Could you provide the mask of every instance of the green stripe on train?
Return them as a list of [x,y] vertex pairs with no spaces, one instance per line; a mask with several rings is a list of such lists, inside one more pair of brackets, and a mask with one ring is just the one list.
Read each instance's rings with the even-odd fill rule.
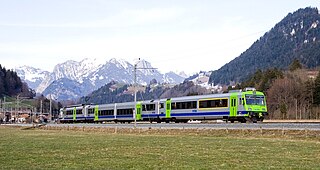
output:
[[76,118],[76,107],[74,107],[73,112],[73,119],[75,122]]
[[142,103],[140,102],[139,101],[136,105],[136,120],[141,120],[142,118],[141,114],[142,112]]
[[98,114],[99,110],[99,106],[97,104],[94,109],[94,121],[98,121],[99,119],[99,115]]
[[166,102],[166,118],[171,118],[171,99],[167,99]]

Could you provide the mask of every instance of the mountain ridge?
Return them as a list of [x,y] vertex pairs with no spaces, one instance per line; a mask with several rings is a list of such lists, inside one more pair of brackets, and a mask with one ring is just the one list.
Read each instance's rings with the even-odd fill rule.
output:
[[319,28],[320,15],[317,8],[307,7],[308,8],[300,9],[287,15],[269,31],[252,44],[249,48],[237,57],[223,66],[219,69],[212,72],[209,82],[217,84],[232,84],[232,82],[241,82],[248,78],[252,74],[259,69],[263,70],[274,67],[281,69],[287,69],[290,64],[294,59],[298,59],[305,67],[310,68],[317,67],[320,63],[320,26]]
[[[37,81],[33,82],[32,86],[36,91],[38,93],[42,93],[47,96],[51,95],[58,99],[65,100],[74,99],[85,95],[112,81],[129,84],[133,84],[133,75],[134,65],[123,59],[118,59],[112,58],[104,63],[100,63],[95,59],[90,59],[86,58],[80,61],[68,60],[55,66],[52,73],[46,72],[40,76],[36,77]],[[149,84],[151,80],[156,79],[160,83],[164,83],[177,84],[182,82],[185,78],[173,72],[163,74],[155,69],[145,69],[148,68],[153,68],[151,64],[147,60],[142,60],[137,63],[137,82],[144,85]],[[30,75],[37,75],[37,71],[42,71],[44,70],[28,67],[28,70],[32,70],[35,72],[27,72],[25,67],[20,67],[15,69],[25,82],[31,83],[34,78]],[[64,89],[65,93],[70,93],[71,97],[62,97],[62,98],[54,94],[60,94],[59,88]],[[69,85],[70,88],[64,87]],[[67,81],[71,81],[68,84]],[[79,86],[75,86],[76,83]]]

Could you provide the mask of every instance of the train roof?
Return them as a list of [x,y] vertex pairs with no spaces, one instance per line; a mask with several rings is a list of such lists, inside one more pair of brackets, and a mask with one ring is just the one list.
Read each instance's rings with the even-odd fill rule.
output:
[[[228,97],[232,94],[238,95],[242,95],[244,93],[250,94],[255,93],[259,95],[263,95],[263,93],[258,91],[252,92],[254,91],[233,91],[228,93],[212,94],[203,95],[189,96],[179,97],[167,98],[151,100],[138,101],[136,102],[141,102],[145,104],[150,103],[160,102],[164,102],[169,99],[170,99],[173,101],[189,101],[202,99],[217,98],[224,98]],[[89,104],[86,106],[93,107],[97,105],[105,107],[114,106],[114,104],[116,104],[120,106],[129,105],[135,105],[135,102],[125,102],[121,103],[117,103],[99,104]],[[75,105],[73,106],[68,106],[64,108],[76,107],[75,106]],[[77,105],[78,107],[82,105]]]
[[[165,101],[169,99],[174,100],[178,100],[176,101],[183,100],[193,100],[209,98],[223,98],[228,97],[232,94],[238,95],[242,95],[244,93],[251,94],[254,92],[252,91],[238,91],[234,92],[226,93],[214,94],[200,95],[192,96],[176,97],[164,99],[160,99],[160,101]],[[264,93],[257,91],[255,93],[260,95],[264,95],[262,94]]]

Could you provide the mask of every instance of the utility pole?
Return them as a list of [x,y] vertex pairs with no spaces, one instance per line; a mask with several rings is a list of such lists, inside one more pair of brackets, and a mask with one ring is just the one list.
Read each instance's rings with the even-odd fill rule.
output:
[[17,122],[17,118],[19,115],[19,109],[20,111],[19,106],[19,99],[20,93],[19,95],[17,95],[16,106],[16,110],[15,114],[16,112],[15,117],[15,124]]
[[3,106],[4,110],[5,113],[6,111],[6,106],[5,108],[6,104],[5,106],[6,102],[6,97],[4,96]]
[[50,123],[52,120],[52,102],[51,93],[50,96],[50,102],[49,115]]
[[[137,66],[137,62],[134,66],[134,106],[135,104],[134,109],[135,107],[134,112],[134,116],[133,114],[134,120],[134,128],[136,128],[136,113],[137,111],[136,110],[137,98],[136,94],[137,96],[137,92],[136,85],[137,81],[136,78],[137,80],[136,74]],[[140,62],[140,57],[139,60]]]
[[137,69],[148,69],[153,70],[158,68],[143,68],[145,67],[138,68],[137,66],[140,61],[140,57],[138,61],[138,62],[134,64],[134,106],[135,104],[134,109],[135,107],[134,112],[134,116],[133,114],[134,120],[134,128],[136,128],[136,121],[137,121],[136,117],[137,109],[136,111],[137,99],[137,74],[136,76],[137,72],[136,74]]
[[6,111],[7,113],[6,106],[6,98],[4,95],[3,103],[3,107],[4,113],[5,121],[7,121],[7,116]]
[[43,103],[41,99],[40,101],[40,115],[42,115],[43,110],[42,106],[43,108]]

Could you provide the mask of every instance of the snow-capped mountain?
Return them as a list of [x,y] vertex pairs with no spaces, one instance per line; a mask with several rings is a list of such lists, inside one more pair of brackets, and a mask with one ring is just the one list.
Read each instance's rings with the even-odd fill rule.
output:
[[87,78],[92,72],[101,66],[101,64],[96,61],[98,60],[95,59],[91,60],[87,58],[79,62],[75,61],[69,60],[61,64],[59,64],[55,66],[53,72],[55,81],[61,78],[67,78],[71,80],[75,80],[80,83],[84,82],[83,81],[83,79]]
[[[135,66],[124,60],[118,60],[113,58],[108,62],[97,69],[96,71],[89,75],[91,83],[95,86],[100,87],[112,81],[123,82],[121,83],[132,84],[134,83],[134,67]],[[153,68],[151,64],[144,60],[142,60],[137,63],[136,69],[137,83],[147,85],[152,79],[156,79],[158,82],[163,83],[177,84],[183,82],[184,78],[176,74],[170,74],[169,76],[166,74],[162,74],[156,69],[149,69]]]
[[189,76],[191,75],[187,75],[185,72],[181,71],[182,72],[175,72],[175,74],[177,74],[182,77],[185,78],[191,77]]
[[[52,73],[47,72],[38,82],[38,84],[33,86],[37,93],[42,93],[47,96],[51,95],[56,99],[62,100],[73,99],[87,95],[87,94],[112,81],[116,81],[121,83],[132,84],[134,83],[134,65],[122,59],[116,59],[114,58],[104,63],[100,63],[95,59],[85,59],[79,62],[70,60],[55,66]],[[185,78],[173,72],[162,74],[156,69],[148,69],[153,68],[151,64],[145,60],[137,61],[136,71],[137,79],[137,83],[146,85],[153,79],[160,83],[165,83],[176,84],[181,83]],[[23,67],[18,73],[19,76],[29,84],[25,76],[21,76],[24,70]]]
[[33,89],[36,89],[39,85],[45,78],[47,76],[50,74],[48,71],[46,71],[27,66],[22,66],[14,69],[15,72],[17,72],[17,75],[28,84],[29,87]]
[[53,72],[50,75],[46,76],[39,86],[35,89],[37,93],[42,93],[53,81],[58,80],[64,78],[68,79],[73,80],[79,83],[83,83],[90,75],[93,72],[101,66],[102,65],[96,61],[98,60],[94,59],[90,59],[86,58],[79,62],[71,60],[69,60],[63,63],[55,65]]
[[212,73],[212,71],[200,71],[200,72],[193,75],[185,79],[185,81],[190,81],[194,83],[192,84],[206,88],[206,89],[211,91],[211,93],[222,93],[223,91],[223,86],[222,86],[218,84],[214,85],[214,84],[209,82],[210,76]]

